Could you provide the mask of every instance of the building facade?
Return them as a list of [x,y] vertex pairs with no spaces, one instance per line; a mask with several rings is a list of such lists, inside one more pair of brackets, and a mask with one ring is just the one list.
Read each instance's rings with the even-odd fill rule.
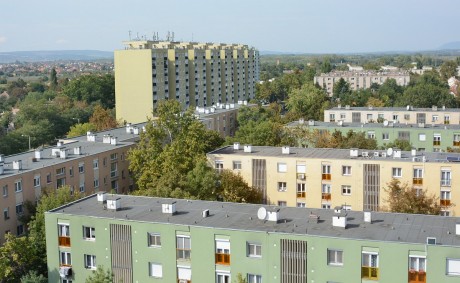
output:
[[[311,130],[318,130],[319,134],[324,131],[332,133],[336,130],[345,135],[350,130],[357,133],[365,133],[366,137],[371,138],[376,140],[378,146],[383,147],[396,140],[406,140],[418,151],[426,151],[433,152],[446,151],[449,149],[460,149],[460,125],[448,124],[407,124],[389,122],[385,123],[368,123],[364,124],[358,123],[345,123],[340,121],[336,122],[306,121],[300,120],[288,124],[287,127],[294,128],[299,127]],[[305,146],[300,143],[299,146]]]
[[178,282],[182,283],[201,282],[231,283],[240,275],[250,283],[294,283],[327,282],[348,283],[365,282],[451,283],[460,281],[460,231],[459,218],[435,216],[346,211],[339,207],[333,210],[262,206],[258,205],[114,195],[97,194],[45,213],[49,282],[82,283],[100,265],[114,273],[114,282]]
[[347,105],[344,107],[339,105],[339,106],[324,111],[324,122],[334,122],[341,121],[347,123],[363,123],[384,122],[385,120],[394,124],[409,124],[438,125],[449,125],[451,124],[460,125],[460,109],[456,108],[449,108],[433,106],[432,108],[415,108],[411,106],[403,107],[351,107]]
[[460,203],[460,194],[453,189],[460,185],[460,179],[455,178],[460,172],[460,154],[453,153],[403,152],[397,149],[391,150],[326,149],[255,146],[242,146],[235,144],[208,153],[208,159],[218,171],[229,169],[241,175],[249,185],[257,187],[263,191],[266,203],[282,206],[291,206],[329,209],[343,205],[350,209],[379,211],[388,209],[387,194],[384,188],[394,178],[409,185],[415,189],[426,189],[429,195],[433,194],[439,198],[439,203],[442,207],[442,215],[447,216],[460,215],[460,207],[454,205]]
[[338,82],[342,78],[349,83],[351,90],[366,89],[370,88],[372,84],[376,83],[380,85],[384,83],[387,79],[395,79],[397,84],[401,86],[405,86],[409,84],[410,80],[410,73],[407,71],[395,71],[391,70],[379,71],[371,71],[335,71],[317,76],[314,77],[314,83],[319,85],[321,87],[327,92],[329,96],[333,95],[334,84]]
[[68,139],[60,140],[56,146],[42,148],[31,151],[9,156],[0,156],[0,186],[1,190],[0,205],[3,215],[0,219],[0,243],[3,243],[5,233],[12,233],[20,236],[25,233],[26,226],[19,220],[22,215],[26,213],[24,205],[25,201],[36,202],[41,194],[44,188],[57,188],[67,184],[74,191],[78,191],[84,194],[91,194],[100,190],[109,191],[113,190],[119,193],[127,193],[133,185],[128,170],[127,151],[136,144],[139,132],[135,125],[98,133],[88,133],[88,135]]
[[191,107],[209,107],[218,103],[224,104],[245,101],[255,97],[255,85],[259,80],[259,55],[256,49],[240,44],[220,44],[208,43],[136,40],[124,42],[125,50],[115,50],[115,93],[117,118],[132,123],[145,122],[160,101],[168,99],[178,100],[184,109]]

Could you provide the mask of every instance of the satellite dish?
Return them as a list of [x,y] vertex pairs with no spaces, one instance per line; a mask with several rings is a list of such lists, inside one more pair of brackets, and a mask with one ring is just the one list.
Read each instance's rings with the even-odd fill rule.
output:
[[383,123],[384,126],[388,126],[389,123],[388,120],[384,120]]
[[388,148],[387,151],[387,155],[390,156],[393,154],[393,149],[392,148]]
[[267,212],[265,208],[264,207],[260,207],[258,210],[257,215],[259,220],[265,220],[266,216],[267,216]]

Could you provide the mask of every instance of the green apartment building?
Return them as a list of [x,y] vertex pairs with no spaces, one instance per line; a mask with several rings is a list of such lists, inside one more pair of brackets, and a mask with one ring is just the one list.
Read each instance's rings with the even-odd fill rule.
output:
[[409,141],[412,146],[419,151],[437,152],[442,151],[446,151],[448,147],[455,149],[460,149],[460,124],[428,124],[422,123],[416,124],[394,123],[390,120],[383,123],[348,123],[341,121],[335,122],[307,121],[301,120],[290,123],[286,126],[291,127],[306,127],[312,130],[326,131],[331,133],[337,130],[345,134],[350,131],[357,132],[364,132],[368,138],[376,139],[378,146],[383,146],[396,140],[397,139]]
[[314,283],[399,282],[420,282],[447,283],[460,282],[460,219],[452,217],[347,211],[339,207],[331,210],[285,207],[189,200],[154,198],[99,193],[50,211],[45,214],[49,282],[83,282],[100,264],[114,273],[114,282],[130,283],[135,282],[211,282],[226,283],[235,282],[239,273],[250,282]]

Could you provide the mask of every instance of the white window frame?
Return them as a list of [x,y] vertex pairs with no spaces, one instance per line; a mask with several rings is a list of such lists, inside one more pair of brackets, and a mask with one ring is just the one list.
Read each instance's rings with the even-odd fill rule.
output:
[[331,205],[329,204],[325,204],[323,203],[321,208],[324,209],[331,209]]
[[277,188],[278,190],[278,192],[286,192],[287,190],[287,182],[278,182]]
[[250,283],[262,283],[262,275],[253,274],[249,274],[248,272],[247,277],[247,282]]
[[78,166],[79,173],[81,174],[85,172],[84,167],[84,163],[82,162],[80,162]]
[[251,242],[247,242],[247,253],[248,257],[255,258],[261,258],[262,256],[262,245],[259,243]]
[[451,186],[452,175],[451,170],[441,170],[441,186]]
[[3,185],[2,190],[3,197],[8,197],[8,185]]
[[158,248],[161,247],[161,234],[159,233],[149,232],[147,236],[148,238],[148,246],[150,247],[154,247]]
[[[177,235],[176,238],[176,255],[177,259],[182,260],[190,260],[191,258],[191,240],[190,236],[184,235]],[[186,242],[188,242],[189,248],[190,249],[186,249]],[[179,250],[181,250],[181,254],[179,254]]]
[[352,175],[352,166],[347,165],[343,165],[345,166],[342,166],[342,175],[344,176],[348,176]]
[[297,202],[296,206],[300,208],[306,208],[306,203],[304,202]]
[[413,178],[423,178],[424,173],[423,170],[424,172],[423,168],[413,168]]
[[84,254],[84,260],[85,268],[88,269],[93,269],[93,270],[97,268],[96,261],[96,255],[94,255]]
[[238,160],[237,161],[233,161],[233,170],[241,170],[242,168],[242,162]]
[[419,133],[418,136],[419,141],[426,141],[426,134],[424,133]]
[[401,178],[402,176],[402,168],[400,167],[393,167],[392,170],[392,177],[395,178]]
[[149,262],[149,276],[151,277],[158,278],[162,278],[163,276],[162,264],[160,263]]
[[67,251],[61,251],[60,254],[60,265],[72,266],[72,259],[71,252]]
[[34,187],[40,187],[41,185],[41,176],[39,175],[35,175],[34,178]]
[[94,159],[93,162],[93,169],[95,170],[99,168],[98,164],[98,162],[99,164],[98,159]]
[[331,184],[322,184],[322,193],[331,193]]
[[327,164],[323,164],[322,167],[322,174],[331,174],[331,165]]
[[70,237],[70,225],[65,223],[58,223],[58,235],[62,237]]
[[[460,276],[460,259],[456,258],[446,258],[446,275],[453,276]],[[455,272],[450,270],[450,267],[455,267]]]
[[278,206],[286,207],[287,206],[287,202],[285,201],[278,201]]
[[382,135],[382,140],[389,140],[389,133],[385,132],[383,132]]
[[351,185],[342,185],[341,188],[342,195],[346,195],[347,196],[351,195]]
[[301,173],[305,174],[306,172],[306,165],[304,164],[297,164],[296,167],[296,173]]
[[277,172],[282,173],[286,173],[287,171],[287,164],[282,162],[278,162],[277,165]]
[[333,249],[327,249],[327,257],[328,265],[335,266],[343,266],[343,250]]
[[[427,267],[426,262],[427,264],[426,257],[427,256],[423,256],[409,255],[409,270],[417,271],[418,272],[423,271],[421,272],[426,272]],[[420,263],[423,262],[423,264]]]
[[22,187],[22,180],[16,180],[15,183],[15,192],[17,193],[22,192],[23,188]]
[[94,188],[98,188],[99,186],[99,179],[97,178],[95,178],[93,182],[93,184]]
[[93,227],[87,226],[83,226],[83,238],[86,240],[94,240],[96,239],[95,228]]
[[[375,252],[362,251],[362,261],[361,266],[364,267],[369,267],[378,268],[379,266],[379,253]],[[372,257],[375,256],[376,256],[376,260],[373,266],[372,261]],[[368,261],[369,265],[364,265],[364,263],[366,256]]]

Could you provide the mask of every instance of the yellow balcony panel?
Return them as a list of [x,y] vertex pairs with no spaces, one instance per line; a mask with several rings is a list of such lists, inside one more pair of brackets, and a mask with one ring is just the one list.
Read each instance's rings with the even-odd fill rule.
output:
[[423,178],[413,178],[413,185],[423,185]]
[[297,192],[297,198],[305,198],[306,197],[306,193],[304,192]]
[[362,266],[362,277],[363,279],[374,280],[378,280],[379,278],[379,268],[375,267],[370,267]]

